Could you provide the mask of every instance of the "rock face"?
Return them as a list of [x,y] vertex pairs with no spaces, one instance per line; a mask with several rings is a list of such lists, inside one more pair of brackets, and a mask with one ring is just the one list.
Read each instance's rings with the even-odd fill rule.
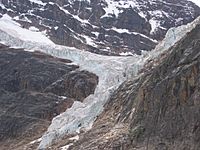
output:
[[117,91],[114,92],[106,106],[104,111],[97,119],[92,129],[88,132],[80,135],[80,140],[75,143],[69,149],[78,150],[93,150],[97,149],[112,150],[132,150],[136,149],[143,150],[147,149],[152,150],[198,150],[200,146],[200,93],[199,89],[200,81],[200,55],[199,51],[200,47],[200,25],[198,25],[172,48],[170,48],[163,61],[154,68],[140,75],[137,79],[129,80],[122,84]]
[[9,14],[25,28],[36,31],[40,30],[47,34],[55,43],[93,52],[96,53],[108,55],[131,55],[135,53],[140,54],[142,50],[148,51],[154,48],[158,41],[163,39],[166,32],[169,28],[190,22],[200,15],[200,8],[189,1],[185,0],[117,0],[49,0],[22,0],[18,1],[14,0],[1,0],[0,11],[1,14]]
[[21,49],[12,49],[2,45],[0,47],[0,144],[0,150],[15,149],[25,149],[19,146],[24,145],[40,137],[46,130],[55,116],[63,112],[68,108],[70,108],[75,100],[79,100],[81,101],[88,96],[93,93],[95,88],[98,83],[98,77],[95,75],[86,71],[77,70],[78,66],[71,64],[71,61],[57,58],[38,52],[26,52]]
[[69,72],[71,73],[64,75],[62,78],[64,79],[59,80],[55,83],[49,86],[45,89],[45,92],[51,92],[57,95],[64,95],[68,97],[72,97],[76,99],[76,100],[83,101],[84,97],[85,98],[92,93],[94,93],[95,87],[96,87],[98,78],[92,74],[90,74],[86,71],[77,71],[75,72]]

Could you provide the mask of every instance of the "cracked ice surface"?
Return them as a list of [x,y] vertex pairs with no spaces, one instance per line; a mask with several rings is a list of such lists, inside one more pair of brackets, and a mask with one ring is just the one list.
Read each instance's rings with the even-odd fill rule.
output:
[[[165,50],[171,46],[188,32],[200,21],[197,19],[195,24],[190,24],[187,26],[175,29],[175,28],[169,31],[164,41],[157,47],[155,51],[148,53],[145,57],[144,55],[138,56],[136,55],[128,57],[104,56],[99,55],[67,47],[57,45],[53,44],[46,39],[44,43],[40,43],[33,41],[28,41],[21,36],[19,39],[16,35],[16,32],[19,36],[23,30],[23,34],[27,32],[31,38],[31,32],[25,30],[21,28],[17,31],[14,31],[20,27],[12,27],[13,31],[5,29],[6,26],[2,27],[0,25],[0,42],[13,47],[21,47],[27,50],[31,51],[38,50],[43,52],[60,58],[69,59],[80,66],[80,69],[87,70],[96,74],[99,78],[99,82],[96,88],[94,93],[86,98],[83,103],[76,101],[70,109],[68,109],[63,113],[59,115],[54,118],[46,133],[43,135],[42,140],[39,146],[39,149],[43,149],[49,146],[53,141],[57,140],[61,137],[68,133],[80,132],[80,127],[87,129],[91,127],[96,117],[103,111],[103,107],[106,102],[109,98],[110,94],[124,81],[128,78],[132,77],[137,74],[138,71],[149,57],[154,57],[158,56],[161,52]],[[18,24],[13,24],[14,26]]]
[[52,55],[56,57],[68,59],[79,65],[81,69],[87,70],[96,74],[99,78],[99,82],[96,88],[94,93],[86,98],[83,103],[76,101],[70,109],[68,109],[63,113],[55,117],[52,122],[47,131],[43,136],[39,148],[40,149],[47,147],[54,141],[68,133],[79,132],[80,126],[81,124],[81,128],[90,128],[93,122],[98,115],[103,111],[103,107],[112,92],[126,79],[135,75],[142,66],[144,60],[143,56],[136,56],[138,55],[127,57],[103,56],[75,49],[57,45],[53,44],[41,44],[33,42],[27,42],[17,38],[10,35],[5,32],[1,31],[0,34],[0,41],[7,45],[14,47],[22,47],[29,51],[38,50]]

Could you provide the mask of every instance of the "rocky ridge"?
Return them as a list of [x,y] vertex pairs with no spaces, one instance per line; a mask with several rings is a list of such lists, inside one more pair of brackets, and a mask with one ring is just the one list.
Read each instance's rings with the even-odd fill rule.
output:
[[172,27],[181,25],[190,22],[200,15],[200,8],[191,2],[186,0],[178,1],[180,0],[122,0],[118,1],[112,0],[36,0],[23,0],[19,1],[11,0],[0,0],[0,14],[7,14],[11,16],[25,28],[36,32],[41,31],[45,34],[47,34],[51,40],[58,44],[74,47],[96,53],[107,55],[126,55],[141,54],[142,51],[149,51],[153,49],[159,41],[163,39],[168,29]]
[[[69,134],[75,131],[82,131],[82,129],[88,129],[99,114],[104,108],[103,106],[115,89],[126,79],[134,76],[138,71],[145,63],[147,58],[158,55],[160,50],[165,50],[162,48],[170,47],[170,43],[174,44],[176,40],[178,40],[192,30],[198,23],[198,18],[195,22],[179,28],[173,30],[173,32],[170,31],[168,35],[165,40],[161,44],[158,49],[146,56],[146,54],[141,56],[136,55],[133,57],[120,57],[102,56],[94,54],[87,52],[82,52],[76,49],[72,49],[68,47],[63,47],[55,44],[37,43],[31,41],[27,41],[26,36],[20,35],[27,32],[24,28],[22,30],[19,26],[15,26],[8,30],[0,26],[1,30],[0,35],[1,42],[11,46],[18,47],[23,47],[30,51],[37,50],[50,54],[59,58],[69,59],[80,65],[82,69],[88,70],[98,75],[99,79],[99,83],[93,95],[91,95],[84,100],[83,103],[75,101],[71,108],[66,110],[65,112],[58,116],[53,119],[52,123],[49,127],[47,132],[43,135],[42,140],[40,144],[40,148],[48,147],[50,145]],[[9,19],[6,21],[10,27],[10,23],[15,25],[15,23]],[[36,34],[33,32],[28,32],[30,36],[34,36]],[[170,37],[175,35],[177,36],[172,41]],[[20,36],[16,38],[16,32]],[[37,148],[39,140],[36,145],[34,144]],[[66,138],[64,143],[66,145]]]
[[80,134],[78,141],[70,145],[68,142],[69,149],[76,150],[81,150],[85,149],[90,150],[100,149],[109,150],[115,150],[119,149],[126,150],[144,150],[148,149],[155,150],[166,150],[170,149],[179,150],[198,150],[200,145],[199,139],[200,131],[200,125],[199,80],[199,67],[200,59],[199,55],[200,43],[200,22],[194,29],[183,37],[180,41],[170,48],[164,58],[153,68],[141,74],[138,78],[129,80],[123,83],[112,95],[108,103],[106,104],[104,112],[97,118],[92,129],[86,133]]
[[[18,39],[16,36],[12,37],[12,33],[16,32],[11,32],[8,34],[1,27],[1,31],[0,36],[1,42],[4,42],[12,46],[21,46],[29,50],[37,49],[44,52],[60,58],[65,58],[71,59],[77,63],[83,68],[92,72],[99,76],[99,83],[94,94],[87,98],[82,102],[83,96],[87,94],[83,92],[82,87],[81,86],[80,92],[80,96],[76,97],[76,98],[80,99],[80,102],[75,102],[75,104],[70,111],[66,111],[60,116],[53,119],[52,123],[44,137],[41,140],[43,145],[51,143],[51,137],[53,140],[57,140],[60,138],[65,138],[66,133],[69,131],[70,133],[74,131],[78,128],[84,128],[88,126],[96,116],[97,118],[97,123],[94,124],[94,129],[98,129],[95,131],[95,135],[97,130],[99,136],[104,137],[105,141],[102,142],[102,138],[84,139],[80,138],[79,144],[84,148],[100,148],[98,149],[109,148],[116,149],[125,147],[130,149],[133,144],[133,148],[144,148],[146,143],[144,141],[148,140],[139,139],[139,142],[135,138],[135,133],[138,138],[138,132],[142,132],[147,125],[143,124],[140,126],[138,128],[136,123],[136,130],[134,124],[132,127],[132,120],[127,119],[126,116],[132,116],[137,109],[129,106],[126,111],[125,111],[117,117],[117,122],[114,114],[112,118],[108,118],[111,112],[107,109],[105,110],[107,113],[107,117],[103,116],[103,119],[101,119],[101,115],[97,117],[97,114],[92,114],[95,112],[100,112],[104,109],[102,107],[113,92],[126,78],[131,77],[136,74],[138,70],[142,67],[144,62],[145,62],[146,58],[142,56],[136,56],[128,58],[116,57],[102,57],[85,52],[81,52],[76,49],[71,49],[68,47],[64,47],[56,45],[43,45],[38,43],[23,41],[23,39]],[[147,86],[147,90],[149,85],[153,84],[147,79],[152,70],[150,70],[149,73],[144,75],[146,77],[142,77],[140,83],[140,80],[128,81],[124,83],[125,88],[120,87],[116,94],[117,95],[121,93],[121,90],[126,92],[116,98],[122,100],[128,92],[129,97],[134,92],[138,93],[137,89],[140,89],[141,82],[144,81],[150,82]],[[44,92],[48,92],[52,91],[52,93],[57,94],[60,92],[63,94],[68,94],[64,92],[64,91],[67,90],[66,86],[63,92],[62,89],[66,84],[63,82],[58,81],[56,85],[52,85],[45,89]],[[61,142],[57,145],[49,148],[51,149],[55,147],[57,149],[66,144],[67,148],[72,143],[70,142],[78,139],[77,135],[74,137],[70,137],[71,141],[64,139],[63,143]],[[79,114],[79,112],[73,114],[76,110],[81,110],[80,112],[84,112],[85,118],[81,116],[81,118],[76,118],[76,114]],[[74,82],[68,82],[71,76],[67,75],[62,77],[67,80],[67,84],[74,86]],[[161,143],[158,147],[152,143],[152,148],[156,147],[157,149],[163,146],[165,149],[165,145],[171,148],[170,145],[165,144]],[[65,118],[67,122],[67,119],[73,119],[71,124],[67,124],[61,121]],[[184,31],[184,29],[180,29],[180,35],[176,36],[178,37],[186,32],[191,30]],[[94,134],[92,130],[86,133],[86,137],[91,134],[92,138]],[[123,102],[119,104],[123,110],[127,103],[124,104]],[[91,145],[86,142],[94,139],[98,142],[93,141]],[[74,96],[74,92],[70,89],[69,94]],[[90,109],[88,112],[88,108],[91,106],[96,109]],[[177,32],[171,31],[171,36]],[[170,45],[169,43],[174,43],[174,41],[171,41],[166,45]],[[116,110],[119,105],[116,102]],[[160,64],[159,58],[156,63]],[[152,81],[156,80],[156,78],[151,78]],[[115,104],[108,102],[111,106]],[[91,118],[87,118],[89,113]],[[190,38],[193,36],[197,36],[194,33]],[[74,148],[78,147],[75,143]],[[175,40],[180,38],[172,38]],[[52,131],[56,131],[52,135]],[[139,97],[143,94],[139,94],[138,98]],[[190,140],[188,144],[185,145],[190,145]],[[104,125],[106,121],[108,124]],[[133,138],[131,135],[133,131]],[[61,126],[62,130],[59,130]],[[184,143],[182,147],[185,147]],[[59,91],[56,90],[58,87]],[[150,66],[150,68],[155,65]],[[144,69],[149,69],[149,67]],[[35,83],[31,81],[30,83]],[[109,123],[111,119],[111,124]],[[143,122],[148,122],[147,120]],[[101,129],[98,131],[99,127]],[[151,134],[148,136],[151,137]],[[145,117],[141,119],[145,119]],[[139,118],[135,118],[136,120]],[[182,57],[182,55],[179,56]],[[129,92],[130,90],[131,94]],[[151,111],[150,114],[151,117]],[[109,129],[112,128],[112,130]]]

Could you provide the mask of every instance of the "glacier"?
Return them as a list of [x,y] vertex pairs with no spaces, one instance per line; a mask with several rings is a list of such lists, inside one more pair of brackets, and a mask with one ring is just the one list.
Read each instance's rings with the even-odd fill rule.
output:
[[[136,55],[124,57],[116,56],[104,56],[72,48],[54,44],[48,38],[44,38],[44,34],[37,34],[38,41],[41,38],[46,39],[42,42],[38,42],[37,39],[32,40],[32,42],[30,37],[28,41],[26,36],[35,36],[35,32],[21,27],[10,18],[6,16],[7,21],[0,19],[0,42],[6,45],[17,48],[23,48],[28,51],[32,51],[37,50],[51,55],[57,57],[61,58],[68,59],[80,66],[80,70],[87,70],[95,74],[99,77],[99,82],[95,90],[94,94],[90,95],[82,102],[76,101],[71,108],[67,110],[53,119],[51,124],[48,129],[42,137],[40,144],[38,149],[44,149],[49,146],[55,141],[67,134],[74,133],[79,133],[80,129],[84,129],[87,130],[91,128],[93,123],[98,115],[103,111],[104,105],[107,101],[114,90],[118,88],[120,84],[129,78],[132,78],[136,76],[138,72],[143,66],[147,60],[157,57],[163,52],[173,45],[196,26],[200,22],[200,18],[198,18],[192,23],[177,28],[173,28],[168,31],[164,40],[151,52],[145,52],[141,55]],[[6,28],[6,22],[10,27],[8,31]],[[23,35],[27,33],[29,35]]]

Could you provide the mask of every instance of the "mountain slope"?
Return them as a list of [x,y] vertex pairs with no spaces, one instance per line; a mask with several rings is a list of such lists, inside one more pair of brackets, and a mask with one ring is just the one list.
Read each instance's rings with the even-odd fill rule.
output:
[[68,1],[60,0],[24,0],[20,1],[10,0],[1,0],[0,11],[2,15],[6,13],[13,17],[17,21],[25,28],[36,31],[39,30],[45,32],[55,43],[86,50],[97,53],[109,55],[131,55],[135,53],[139,54],[143,51],[148,51],[152,49],[156,46],[157,42],[163,39],[165,34],[169,28],[190,22],[200,15],[200,8],[189,1],[185,0],[180,1],[176,0],[122,0],[118,1],[112,0],[66,0]]
[[[54,43],[49,43],[45,36],[37,32],[38,38],[40,37],[47,40],[43,43],[41,43],[31,39],[27,40],[26,35],[35,37],[35,31],[29,31],[26,29],[21,27],[14,21],[10,18],[5,15],[0,20],[0,41],[4,43],[13,47],[23,47],[27,50],[31,51],[38,50],[54,56],[59,58],[70,59],[74,63],[79,65],[81,70],[87,70],[99,76],[99,82],[93,94],[86,98],[83,102],[79,102],[75,101],[71,108],[66,110],[65,112],[58,116],[54,117],[54,118],[46,133],[43,135],[42,140],[40,144],[40,148],[44,148],[50,146],[53,142],[58,141],[62,138],[66,136],[73,136],[73,133],[88,130],[91,126],[98,115],[102,112],[104,108],[104,104],[108,101],[108,99],[115,89],[124,81],[128,78],[132,77],[137,74],[138,70],[141,69],[148,58],[153,58],[164,51],[182,37],[192,30],[199,22],[199,18],[192,23],[185,26],[171,29],[168,33],[164,41],[153,51],[140,56],[136,55],[129,57],[103,56],[95,54],[88,52],[84,52],[76,49],[53,44]],[[1,26],[2,22],[8,25],[4,26]],[[39,143],[33,145],[37,147]],[[13,28],[6,28],[10,26]],[[65,142],[67,141],[65,138]]]
[[70,145],[70,149],[77,150],[81,150],[85,149],[89,150],[100,149],[108,150],[123,149],[129,150],[137,149],[141,150],[145,149],[156,150],[166,150],[170,149],[177,150],[198,150],[200,146],[200,104],[199,97],[200,93],[199,88],[200,55],[199,51],[200,47],[200,23],[193,30],[171,48],[169,50],[164,59],[159,62],[159,65],[145,72],[136,79],[129,80],[125,82],[113,93],[102,114],[98,118],[94,124],[93,129],[84,134],[81,134],[79,140],[74,145]]
[[41,137],[50,125],[53,118],[72,106],[75,101],[81,101],[88,96],[93,93],[98,83],[98,77],[90,72],[82,70],[82,71],[77,70],[79,66],[71,64],[71,61],[65,59],[61,59],[50,56],[40,52],[27,52],[22,49],[14,49],[0,44],[0,150],[7,150],[16,149],[22,145],[27,144],[36,139]]
[[[61,26],[55,26],[54,29],[48,31],[54,24],[58,25],[62,24],[66,27],[66,22],[77,32],[91,43],[91,40],[84,35],[91,33],[101,26],[102,31],[107,35],[111,30],[121,32],[136,34],[139,40],[144,40],[143,45],[148,44],[149,41],[156,43],[153,38],[162,39],[160,30],[165,32],[164,25],[169,26],[176,24],[169,21],[174,17],[172,9],[169,14],[167,23],[159,22],[161,24],[160,28],[153,30],[153,25],[157,25],[146,18],[141,18],[146,15],[141,10],[147,10],[151,15],[155,15],[153,20],[162,20],[163,16],[156,12],[156,15],[147,9],[159,8],[165,6],[173,6],[173,10],[183,8],[178,16],[181,16],[188,21],[193,19],[197,13],[199,8],[189,3],[186,8],[187,1],[178,2],[174,1],[148,1],[149,3],[142,1],[127,1],[132,5],[130,9],[126,4],[122,5],[126,8],[115,9],[121,7],[120,3],[126,3],[123,1],[110,1],[107,6],[108,1],[101,1],[104,14],[100,14],[100,23],[96,17],[90,22],[80,16],[87,17],[85,13],[78,13],[88,5],[95,4],[93,9],[97,10],[96,5],[100,1],[67,1],[68,5],[63,9],[65,1],[58,0],[50,2],[37,0],[11,1],[2,0],[3,5],[1,5],[3,17],[0,20],[0,42],[13,47],[22,47],[26,50],[34,51],[38,50],[56,57],[54,61],[64,61],[64,66],[68,68],[64,59],[69,59],[73,61],[72,66],[80,66],[79,70],[73,71],[67,75],[61,75],[65,81],[59,81],[60,78],[54,75],[60,71],[58,65],[53,65],[44,59],[36,59],[32,58],[34,53],[20,51],[12,52],[10,50],[3,52],[10,61],[3,59],[2,64],[11,62],[16,62],[12,58],[18,56],[17,52],[21,52],[22,56],[17,57],[22,64],[14,63],[12,72],[3,70],[9,68],[2,67],[2,87],[6,85],[6,89],[1,90],[0,94],[3,94],[3,102],[6,94],[5,90],[16,89],[25,90],[26,87],[39,89],[39,94],[46,104],[52,99],[53,108],[60,95],[71,96],[78,101],[74,102],[70,109],[65,110],[65,112],[55,117],[52,110],[50,117],[54,117],[50,126],[44,126],[47,131],[39,140],[30,144],[15,148],[20,150],[29,146],[33,149],[37,147],[42,148],[59,149],[62,147],[66,148],[70,146],[75,149],[117,149],[122,148],[130,149],[134,147],[143,149],[147,145],[151,148],[159,149],[163,148],[176,149],[186,148],[196,149],[195,145],[198,145],[199,134],[198,123],[199,114],[198,111],[198,101],[190,97],[193,90],[197,90],[197,94],[193,96],[198,98],[198,69],[191,69],[190,63],[198,63],[199,52],[198,54],[199,25],[190,33],[189,32],[199,23],[199,19],[189,25],[177,28],[170,29],[164,42],[163,40],[154,51],[128,57],[104,56],[81,51],[77,49],[58,45],[49,40],[45,35],[49,35],[51,39],[56,36],[52,34],[52,30],[58,30]],[[37,100],[32,93],[24,91],[18,94],[17,100],[15,91],[10,92],[14,92],[14,96],[10,98],[11,101],[16,100],[22,103],[30,103],[27,101],[30,95],[33,101]],[[15,108],[11,115],[28,113],[19,106],[11,105]],[[18,76],[18,71],[14,68],[21,68],[23,73],[25,73],[28,79],[21,83],[23,76]],[[128,80],[119,87],[119,85],[127,79],[133,78],[141,68],[142,75],[136,80]],[[12,128],[7,128],[7,124],[2,121],[2,132],[7,136],[6,130],[13,132]],[[30,61],[34,68],[30,72],[26,70],[27,61]],[[124,17],[130,21],[135,18],[139,24],[123,22]],[[170,49],[172,53],[168,55],[165,50],[170,47],[173,43],[176,43],[174,48]],[[46,87],[46,83],[51,82],[51,77],[55,77],[57,82]],[[74,46],[81,48],[89,48],[84,43],[80,46],[76,41]],[[16,17],[18,11],[25,13],[25,18]],[[184,102],[191,98],[192,103],[188,105]],[[95,118],[96,120],[93,127],[89,132],[82,133],[92,127]],[[111,31],[110,41],[116,38]],[[93,88],[91,91],[85,91],[91,84]],[[137,40],[129,39],[131,43],[139,43]],[[185,35],[186,37],[178,43],[175,42]],[[39,74],[31,72],[35,69],[39,69]],[[88,82],[95,81],[90,84],[83,82],[82,77]],[[94,92],[94,87],[97,83],[97,79],[96,74],[98,77],[98,84]],[[62,41],[68,41],[71,37],[66,39],[62,37]],[[46,96],[50,91],[54,96]],[[140,49],[136,50],[134,48],[134,52],[140,53]],[[30,77],[28,73],[33,73],[34,77]],[[161,52],[161,57],[154,59]],[[50,75],[54,73],[43,80],[43,76]],[[104,51],[105,53],[98,51],[102,54],[111,54]],[[136,11],[132,7],[142,9]],[[47,32],[40,32],[37,30],[46,30]],[[89,26],[87,33],[84,28]],[[4,71],[10,76],[5,77]],[[186,136],[187,140],[183,137],[184,134],[191,136]],[[119,28],[122,22],[123,30]],[[94,53],[97,50],[90,47]],[[184,126],[178,126],[180,121]],[[104,111],[104,105],[109,100],[107,104]],[[80,137],[75,134],[81,132]],[[124,55],[130,54],[128,50]],[[31,55],[29,59],[24,56]],[[39,67],[34,67],[35,62]],[[144,4],[150,4],[147,8]],[[152,70],[157,64],[161,64]],[[80,70],[87,70],[90,72],[80,71]],[[176,142],[174,145],[170,139]],[[67,88],[68,85],[74,88]],[[158,130],[155,130],[155,123]],[[116,19],[113,24],[112,19]],[[140,25],[146,30],[142,30]],[[81,138],[78,142],[73,142]],[[102,19],[106,22],[101,23]],[[65,33],[61,30],[60,34]],[[85,6],[82,8],[82,2]],[[112,8],[107,10],[108,6]],[[20,19],[26,19],[25,22]],[[72,35],[67,32],[66,35]],[[150,60],[146,62],[149,58],[154,60]],[[27,115],[36,115],[31,113]],[[16,23],[17,19],[20,24]],[[97,15],[102,11],[98,11]],[[109,21],[111,18],[111,26]],[[71,29],[67,27],[70,31],[72,33]],[[183,98],[183,102],[179,99]],[[176,134],[180,135],[180,139]],[[107,13],[110,10],[114,11]],[[191,132],[193,127],[194,132]]]

